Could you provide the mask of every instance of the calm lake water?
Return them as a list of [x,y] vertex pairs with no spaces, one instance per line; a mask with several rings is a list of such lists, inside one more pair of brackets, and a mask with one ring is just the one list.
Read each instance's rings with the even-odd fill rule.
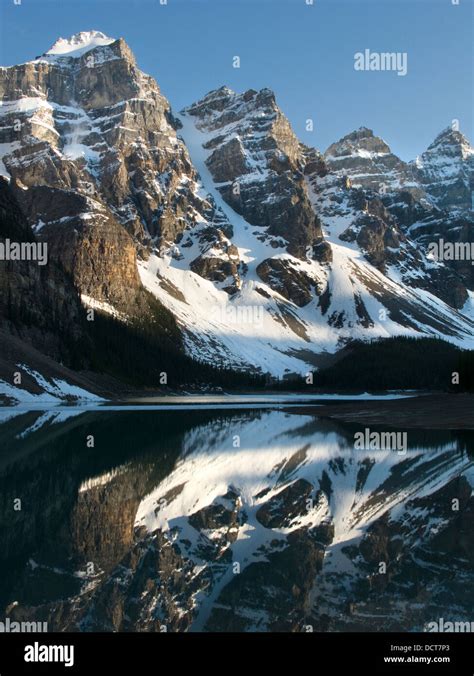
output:
[[258,631],[421,630],[436,619],[471,620],[473,612],[472,432],[408,430],[406,451],[354,448],[354,435],[365,428],[325,420],[286,407],[292,398],[260,401],[224,398],[191,406],[139,408],[104,407],[95,411],[72,407],[43,410],[0,409],[0,604],[4,619],[47,622],[49,630],[152,631]]

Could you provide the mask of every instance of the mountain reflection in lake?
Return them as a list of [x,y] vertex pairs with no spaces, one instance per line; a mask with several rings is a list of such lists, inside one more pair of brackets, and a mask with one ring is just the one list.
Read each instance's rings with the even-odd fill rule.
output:
[[356,425],[343,425],[288,410],[98,411],[59,410],[27,412],[0,409],[0,545],[0,619],[48,621],[49,631],[308,631],[406,631],[419,630],[439,618],[470,621],[474,604],[473,565],[474,559],[472,433],[408,431],[408,453],[354,449],[354,433],[362,428]]

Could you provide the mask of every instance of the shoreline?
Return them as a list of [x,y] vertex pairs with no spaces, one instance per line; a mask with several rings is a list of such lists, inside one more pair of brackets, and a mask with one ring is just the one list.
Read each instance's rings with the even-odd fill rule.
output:
[[287,412],[298,413],[303,413],[321,418],[327,418],[349,423],[353,423],[369,425],[382,425],[386,427],[400,428],[437,429],[459,429],[474,430],[474,394],[468,393],[437,393],[407,398],[380,400],[345,402],[319,406],[317,410],[312,407],[293,407]]

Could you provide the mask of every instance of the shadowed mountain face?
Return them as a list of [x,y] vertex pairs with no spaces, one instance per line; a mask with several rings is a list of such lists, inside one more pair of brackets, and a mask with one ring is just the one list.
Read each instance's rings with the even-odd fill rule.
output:
[[[403,335],[438,335],[465,348],[473,345],[473,265],[466,259],[433,260],[429,245],[441,239],[453,245],[472,242],[472,147],[460,132],[446,129],[414,163],[405,163],[392,153],[388,144],[364,126],[331,145],[324,154],[299,142],[270,89],[237,93],[223,86],[175,115],[155,80],[141,71],[127,42],[94,31],[59,40],[46,54],[24,64],[0,69],[0,172],[9,182],[12,199],[1,213],[11,220],[18,205],[37,241],[48,243],[50,258],[75,287],[70,295],[81,296],[83,304],[125,323],[138,321],[155,323],[165,336],[168,324],[177,322],[174,340],[187,354],[210,363],[281,376],[307,372],[323,353],[334,353],[351,340]],[[63,291],[55,278],[58,296]]]
[[[21,260],[6,260],[0,262],[0,326],[17,335],[27,344],[34,344],[39,350],[56,357],[67,357],[70,350],[80,341],[86,340],[83,324],[83,308],[72,280],[58,261],[53,258],[48,265],[38,266],[35,261]],[[4,245],[8,241],[34,243],[36,239],[19,205],[14,193],[5,179],[0,177],[0,244]]]
[[[406,451],[365,449],[354,443],[360,426],[336,424],[305,415],[279,411],[84,412],[62,409],[43,412],[3,412],[0,428],[1,456],[1,619],[47,621],[50,630],[182,631],[304,631],[310,624],[314,630],[418,631],[439,617],[470,620],[473,561],[472,433],[408,431]],[[85,443],[93,435],[94,449]]]

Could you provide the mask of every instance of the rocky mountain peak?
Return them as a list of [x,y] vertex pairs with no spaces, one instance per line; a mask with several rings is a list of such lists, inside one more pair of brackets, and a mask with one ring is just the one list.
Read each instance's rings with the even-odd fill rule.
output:
[[78,58],[87,52],[97,47],[109,45],[116,41],[115,38],[110,38],[101,31],[93,30],[91,31],[79,32],[68,38],[60,37],[45,54],[45,56],[66,57]]
[[382,138],[375,136],[372,130],[365,127],[361,127],[345,136],[328,148],[325,153],[326,158],[333,158],[352,156],[357,156],[368,159],[376,155],[384,155],[392,153],[389,147]]
[[362,126],[357,129],[353,131],[345,136],[340,140],[346,140],[351,141],[355,143],[362,142],[366,139],[376,138],[372,129],[368,128],[364,126]]
[[222,85],[222,86],[215,89],[209,91],[201,100],[202,101],[210,100],[224,96],[229,96],[231,97],[237,94],[231,88],[226,85]]
[[[3,154],[0,172],[18,186],[17,197],[31,227],[38,231],[73,279],[82,295],[138,315],[135,299],[140,290],[135,251],[152,238],[158,244],[171,244],[197,215],[203,203],[193,192],[194,174],[185,145],[177,139],[168,101],[162,96],[154,79],[139,70],[131,51],[123,39],[114,40],[96,30],[57,41],[46,56],[22,65],[0,70],[1,127],[0,138]],[[20,122],[18,131],[13,130],[14,119]]]
[[307,197],[302,173],[306,159],[303,155],[301,145],[289,122],[278,106],[273,92],[267,88],[258,91],[251,89],[237,94],[226,87],[214,91],[182,112],[183,119],[192,124],[196,131],[205,135],[201,141],[207,155],[205,163],[226,203],[253,225],[269,228],[265,236],[270,236],[275,246],[285,243],[289,251],[298,256],[305,256],[306,249],[322,238],[318,224]]
[[358,135],[361,137],[365,136],[372,137],[374,136],[373,130],[364,126],[362,126],[353,132],[354,135]]
[[211,125],[215,128],[222,127],[243,118],[248,118],[256,114],[267,121],[276,117],[281,112],[276,103],[275,94],[269,89],[265,88],[259,91],[249,89],[242,93],[236,93],[225,85],[218,89],[213,90],[200,100],[183,110],[181,113],[204,119],[207,126]]
[[419,171],[421,181],[437,206],[442,208],[449,207],[455,207],[463,209],[471,209],[471,195],[474,188],[474,151],[466,137],[459,131],[449,126],[440,132],[424,153],[417,159],[416,164]]
[[441,131],[418,160],[418,166],[422,168],[434,162],[439,163],[441,157],[448,157],[462,161],[472,161],[474,154],[474,150],[463,133],[449,126]]
[[354,186],[379,191],[382,186],[384,190],[412,182],[412,171],[409,166],[392,153],[388,144],[380,137],[375,135],[371,129],[364,127],[360,127],[329,146],[323,155],[327,165],[337,180],[349,178]]
[[81,31],[80,33],[76,33],[69,38],[58,38],[52,47],[45,53],[54,56],[80,56],[86,52],[97,47],[101,47],[112,44],[116,38],[111,38],[100,31]]
[[[183,115],[193,117],[196,128],[207,133],[212,133],[213,137],[208,143],[208,148],[218,149],[226,141],[238,142],[242,161],[242,173],[254,173],[255,163],[263,159],[261,155],[257,158],[257,153],[264,152],[274,169],[279,172],[296,168],[300,161],[300,144],[287,119],[277,105],[275,95],[270,89],[265,88],[259,91],[252,89],[237,94],[225,86],[209,93],[201,100],[182,111]],[[220,135],[220,130],[224,130],[225,136]],[[235,180],[236,174],[230,179]]]
[[433,142],[429,145],[428,150],[437,150],[438,152],[448,147],[459,148],[464,157],[473,153],[473,150],[468,140],[464,134],[450,125],[444,129],[438,134]]
[[200,115],[207,111],[222,111],[236,95],[235,92],[225,85],[217,89],[212,90],[205,95],[202,99],[187,108],[182,112],[194,115]]

